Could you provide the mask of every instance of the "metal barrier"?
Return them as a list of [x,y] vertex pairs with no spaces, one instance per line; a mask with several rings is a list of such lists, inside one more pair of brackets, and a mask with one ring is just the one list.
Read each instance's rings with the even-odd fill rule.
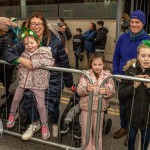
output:
[[[99,137],[100,123],[100,117],[101,119],[100,115],[101,117],[102,103],[102,95],[100,94],[99,96],[98,109],[96,128],[96,133],[95,140],[96,150],[99,150],[98,144],[99,142]],[[100,88],[103,88],[105,83],[108,82],[106,81],[112,78],[115,79],[121,79],[128,80],[137,81],[146,82],[150,82],[150,79],[146,79],[142,78],[134,77],[123,75],[113,75],[109,77],[108,77],[105,79],[103,81],[100,86]]]
[[[89,139],[90,131],[90,127],[86,129],[86,144],[85,142],[84,146],[78,148],[76,147],[67,146],[62,144],[54,143],[55,142],[46,141],[36,138],[31,138],[32,141],[35,141],[41,143],[50,145],[61,148],[68,150],[80,150],[85,149],[86,145],[87,146]],[[74,69],[63,68],[55,67],[42,67],[42,69],[45,69],[53,71],[64,72],[72,73],[83,74],[86,76],[90,83],[91,84],[93,84],[93,82],[90,77],[86,72]],[[90,100],[88,104],[88,109],[89,109],[88,113],[87,126],[90,126],[91,122],[91,117],[90,117],[92,113],[92,106],[93,96],[93,92],[89,92],[89,98]],[[3,132],[14,136],[21,137],[21,134],[12,132],[7,130],[3,130],[5,131]],[[0,59],[0,63],[6,65],[4,64],[8,64],[11,65],[5,61],[1,60]]]

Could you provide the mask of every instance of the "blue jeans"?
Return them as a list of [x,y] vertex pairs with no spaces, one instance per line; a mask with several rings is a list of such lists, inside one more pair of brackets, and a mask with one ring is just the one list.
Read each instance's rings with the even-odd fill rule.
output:
[[[128,150],[135,150],[135,146],[134,148],[137,133],[138,131],[139,130],[133,127],[134,126],[129,126],[129,130],[128,145]],[[148,147],[150,140],[150,128],[148,128],[146,132],[146,129],[142,130],[141,131],[141,150],[147,150],[148,148]]]
[[128,127],[128,126],[125,115],[125,104],[121,102],[120,103],[120,107],[119,105],[120,113],[120,119],[121,123],[119,124],[121,124],[121,128],[127,129]]

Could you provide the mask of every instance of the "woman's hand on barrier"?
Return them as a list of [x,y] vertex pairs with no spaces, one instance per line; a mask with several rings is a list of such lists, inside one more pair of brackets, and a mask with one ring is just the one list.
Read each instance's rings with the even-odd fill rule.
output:
[[31,60],[23,58],[24,57],[20,57],[19,59],[19,63],[20,63],[26,68],[30,70],[32,70],[33,69]]

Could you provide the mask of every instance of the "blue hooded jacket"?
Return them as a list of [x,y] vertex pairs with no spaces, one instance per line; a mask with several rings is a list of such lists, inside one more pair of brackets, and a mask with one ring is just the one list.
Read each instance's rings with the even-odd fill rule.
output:
[[83,41],[84,39],[84,48],[86,51],[95,52],[95,45],[96,31],[94,30],[90,30],[86,31],[82,36]]
[[113,58],[113,74],[124,74],[123,68],[125,64],[126,64],[128,60],[130,60],[134,58],[137,58],[137,48],[142,41],[143,40],[150,40],[150,36],[143,30],[142,30],[141,34],[138,35],[133,38],[132,39],[131,33],[130,31],[126,33],[123,33],[119,38],[116,45]]

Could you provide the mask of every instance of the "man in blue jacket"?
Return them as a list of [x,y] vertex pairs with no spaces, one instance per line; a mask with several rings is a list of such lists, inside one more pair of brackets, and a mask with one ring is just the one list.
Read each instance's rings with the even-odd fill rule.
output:
[[[123,67],[127,62],[129,60],[135,58],[137,58],[137,48],[139,44],[140,44],[142,40],[149,39],[150,41],[150,38],[146,32],[144,30],[144,26],[146,23],[146,18],[144,12],[140,11],[141,10],[137,10],[133,12],[132,13],[130,17],[130,30],[127,32],[122,34],[119,38],[116,44],[116,45],[113,58],[113,73],[115,74],[119,74],[123,75],[124,74]],[[120,105],[120,112],[121,128],[115,133],[114,134],[114,138],[119,138],[126,134],[127,134],[127,123],[125,117],[125,103],[123,102],[119,99]]]

